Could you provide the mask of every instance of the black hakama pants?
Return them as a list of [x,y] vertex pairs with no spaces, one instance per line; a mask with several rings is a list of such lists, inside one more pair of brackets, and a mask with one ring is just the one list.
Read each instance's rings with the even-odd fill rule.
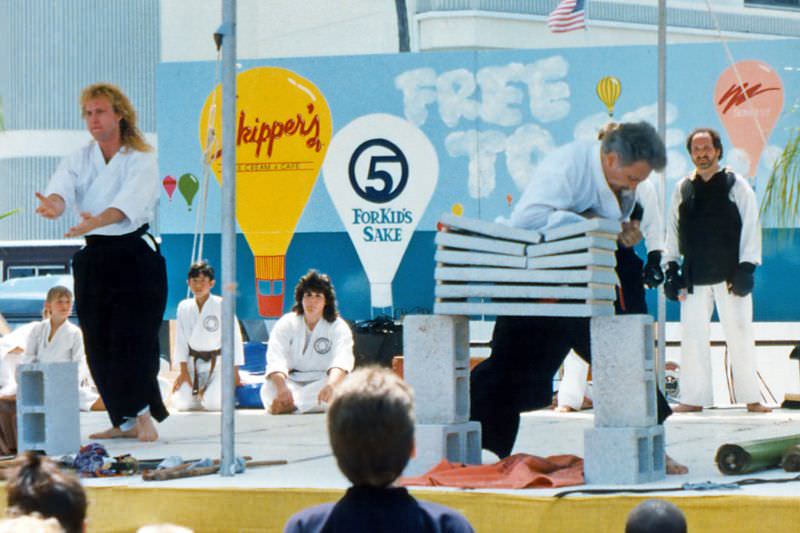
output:
[[[167,298],[166,264],[153,238],[145,235],[148,228],[144,226],[135,232],[120,236],[87,236],[86,245],[73,256],[73,268],[76,308],[84,339],[88,365],[113,425],[118,428],[127,418],[134,418],[147,407],[154,418],[160,422],[169,415],[161,397],[157,378],[160,360],[159,333]],[[156,248],[151,248],[150,241]]]

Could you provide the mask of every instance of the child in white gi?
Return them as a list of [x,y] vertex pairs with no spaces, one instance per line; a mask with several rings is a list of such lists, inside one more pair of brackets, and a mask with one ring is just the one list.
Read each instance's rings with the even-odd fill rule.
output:
[[[222,298],[210,293],[215,284],[215,274],[213,268],[204,261],[199,261],[191,265],[187,282],[194,296],[180,302],[177,312],[177,326],[174,359],[180,366],[180,372],[174,383],[171,404],[177,410],[205,409],[211,411],[221,411],[222,395],[222,371],[218,357],[221,353],[221,330]],[[234,327],[234,385],[239,387],[240,381],[238,369],[244,362],[244,353],[241,335],[239,327]]]
[[[54,286],[48,291],[43,313],[46,318],[39,322],[35,322],[29,329],[25,348],[20,364],[37,363],[78,362],[79,401],[80,410],[84,411],[104,409],[86,363],[83,338],[81,329],[67,320],[72,311],[73,297],[71,291],[64,286]],[[16,408],[16,396],[17,388],[15,380],[3,387],[1,399],[3,404],[0,425],[0,440],[3,453],[9,452],[16,447],[16,420],[13,414]]]
[[348,325],[338,314],[333,286],[327,275],[311,270],[301,278],[295,288],[295,303],[293,310],[280,318],[270,333],[267,356],[266,382],[261,389],[261,398],[266,410],[272,414],[324,412],[334,389],[353,368],[354,362],[352,333]]

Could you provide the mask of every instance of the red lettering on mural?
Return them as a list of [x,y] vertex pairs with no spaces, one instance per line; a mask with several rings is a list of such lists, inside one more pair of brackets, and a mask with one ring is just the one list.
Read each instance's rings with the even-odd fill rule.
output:
[[298,134],[302,137],[307,137],[305,144],[308,148],[320,152],[322,144],[319,138],[320,130],[320,120],[318,115],[314,113],[314,104],[308,104],[307,109],[309,117],[305,117],[299,113],[294,117],[283,120],[271,120],[255,117],[249,121],[245,111],[240,111],[237,132],[237,146],[244,144],[256,144],[255,156],[260,156],[263,147],[265,148],[267,159],[272,156],[276,141],[285,136],[290,136]]
[[749,87],[749,82],[744,82],[741,87],[736,84],[732,84],[728,90],[724,93],[717,103],[720,106],[725,105],[722,114],[725,114],[731,107],[740,105],[748,99],[765,92],[780,90],[778,87],[767,88],[763,88],[761,83]]

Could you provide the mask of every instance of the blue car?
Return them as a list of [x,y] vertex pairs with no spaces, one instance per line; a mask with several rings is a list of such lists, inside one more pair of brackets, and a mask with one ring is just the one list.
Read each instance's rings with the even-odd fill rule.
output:
[[[8,323],[13,328],[18,325],[42,318],[42,311],[48,290],[54,286],[61,285],[73,290],[73,279],[71,275],[49,275],[32,277],[12,278],[0,284],[0,314]],[[71,320],[75,322],[74,307]]]

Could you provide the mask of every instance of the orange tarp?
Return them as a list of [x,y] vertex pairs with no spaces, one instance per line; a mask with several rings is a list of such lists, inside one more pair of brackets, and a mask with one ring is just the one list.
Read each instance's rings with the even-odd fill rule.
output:
[[573,455],[556,455],[545,458],[521,453],[512,455],[494,464],[482,465],[467,465],[460,463],[453,463],[443,460],[428,472],[418,477],[403,477],[397,484],[405,486],[436,486],[478,489],[482,488],[501,489],[552,488],[584,484],[583,467],[583,459]]

